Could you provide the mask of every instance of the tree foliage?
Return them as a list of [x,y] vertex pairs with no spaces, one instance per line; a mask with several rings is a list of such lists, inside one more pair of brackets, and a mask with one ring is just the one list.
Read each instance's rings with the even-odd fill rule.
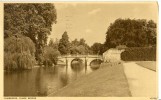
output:
[[57,59],[58,61],[57,57],[61,54],[60,53],[57,49],[54,49],[54,48],[50,46],[46,46],[44,49],[44,61],[43,62],[45,66],[52,66],[52,64],[56,64],[55,65],[57,64]]
[[30,38],[20,35],[13,35],[13,36],[6,38],[5,37],[4,44],[4,67],[6,70],[21,69],[28,69],[33,67],[35,63],[35,45]]
[[50,39],[48,46],[52,47],[54,49],[58,50],[58,48],[59,42],[57,38],[56,41],[53,41],[53,39]]
[[108,29],[106,33],[106,38],[105,45],[109,48],[115,47],[119,45],[126,45],[128,47],[141,47],[153,45],[156,45],[156,23],[153,22],[155,21],[149,20],[151,21],[147,21],[143,19],[117,19],[113,24],[112,22]]
[[62,36],[62,37],[59,42],[58,49],[59,50],[61,54],[68,54],[70,51],[70,44],[68,35],[66,31],[65,31]]
[[94,54],[99,54],[102,47],[102,44],[100,43],[94,43],[91,47],[92,50]]
[[107,49],[105,45],[100,43],[96,43],[98,42],[94,43],[91,47],[91,51],[92,49],[93,54],[103,54]]
[[84,39],[82,37],[79,41],[76,39],[71,42],[71,46],[70,51],[71,54],[87,54],[91,53],[90,47],[86,44]]
[[57,58],[60,54],[60,52],[58,50],[58,42],[57,38],[55,42],[54,43],[53,39],[50,39],[49,43],[46,47],[45,45],[44,52],[44,58],[43,63],[45,66],[49,66],[48,67],[53,65],[54,63],[56,66],[58,59]]
[[36,57],[38,61],[41,57],[42,59],[43,52],[43,48],[46,44],[48,36],[49,35],[52,28],[52,24],[55,23],[56,23],[56,18],[57,18],[56,14],[56,10],[54,5],[49,3],[5,3],[4,6],[4,38],[6,38],[14,35],[15,34],[22,34],[28,37],[35,43],[36,49]]

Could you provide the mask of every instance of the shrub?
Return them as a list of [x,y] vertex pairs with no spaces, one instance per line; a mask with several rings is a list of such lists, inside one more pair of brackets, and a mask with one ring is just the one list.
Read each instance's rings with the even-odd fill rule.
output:
[[125,61],[156,61],[156,47],[135,47],[131,48],[126,48],[124,52],[121,53],[121,59]]
[[26,69],[29,69],[33,67],[35,63],[35,46],[31,39],[27,37],[20,35],[14,35],[14,36],[6,38],[5,37],[4,44],[4,69],[7,70]]
[[58,59],[57,58],[60,54],[60,52],[58,50],[48,46],[44,48],[44,60],[43,64],[46,66],[52,66],[52,64],[55,64],[56,66]]

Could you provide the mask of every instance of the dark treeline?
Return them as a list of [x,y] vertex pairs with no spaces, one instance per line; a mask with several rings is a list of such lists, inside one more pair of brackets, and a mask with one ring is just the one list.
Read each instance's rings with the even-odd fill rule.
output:
[[112,23],[111,23],[107,30],[106,34],[106,38],[104,44],[98,43],[94,43],[91,47],[91,49],[95,54],[99,52],[101,54],[107,50],[107,49],[114,48],[118,46],[135,47],[155,47],[156,45],[157,34],[156,31],[157,27],[156,23],[152,20],[146,21],[148,20],[142,19],[117,19]]

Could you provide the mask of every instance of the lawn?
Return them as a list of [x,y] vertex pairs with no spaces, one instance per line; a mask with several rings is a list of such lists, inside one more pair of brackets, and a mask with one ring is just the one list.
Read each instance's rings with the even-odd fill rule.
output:
[[156,71],[156,61],[136,61],[136,65],[137,64],[143,67],[147,68],[151,70]]
[[82,77],[81,77],[74,82],[68,85],[64,88],[60,90],[55,93],[48,95],[51,96],[58,96],[63,97],[61,96],[72,97],[108,97],[127,97],[131,96],[131,92],[130,92],[126,77],[124,71],[122,64],[112,65],[109,66],[109,64],[102,64],[100,69],[97,70],[89,74]]

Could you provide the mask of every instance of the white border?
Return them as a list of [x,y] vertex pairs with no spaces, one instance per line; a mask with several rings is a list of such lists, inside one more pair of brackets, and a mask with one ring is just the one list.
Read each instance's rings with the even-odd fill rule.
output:
[[[159,16],[161,16],[161,12],[160,8],[161,2],[160,0],[0,0],[0,2],[3,2],[1,3],[5,2],[93,2],[91,1],[95,2],[99,2],[114,1],[130,1],[128,2],[135,1],[139,2],[146,1],[158,1],[159,11]],[[159,78],[161,77],[161,71],[160,71],[161,69],[160,68],[161,64],[160,59],[161,55],[159,51],[161,51],[161,35],[159,34],[161,27],[161,21],[159,20],[158,26],[159,24],[158,31],[158,42],[157,40],[158,44],[157,42],[158,46],[158,67],[159,75],[158,77],[159,81],[159,85],[158,83],[159,87],[159,92],[157,93],[159,93],[158,97],[159,95],[158,99],[161,99],[161,95],[160,90],[161,92],[161,88],[160,84],[159,86],[160,83],[161,85],[161,81]],[[0,61],[1,60],[0,64],[1,68],[0,73],[3,74],[3,36],[2,32],[3,34],[3,26],[0,26],[0,34],[1,32],[0,41],[0,51],[1,53],[2,52],[1,54],[0,52]],[[0,100],[3,100],[4,99],[3,94],[3,77],[1,77],[1,80],[0,84],[2,87],[0,91],[1,93]],[[3,22],[3,14],[0,13],[0,23],[4,23]],[[63,98],[59,98],[59,97],[56,99],[62,100],[60,99],[67,100],[65,99],[69,100],[69,98]],[[126,98],[126,100],[137,100],[133,98],[133,97],[131,98]],[[93,100],[98,100],[98,98],[93,98]],[[79,99],[77,98],[70,98],[71,99],[76,100],[74,99]],[[1,5],[3,4],[0,4],[1,7],[0,8],[4,7]],[[50,98],[50,100],[52,100],[55,98]],[[89,98],[87,98],[85,99],[87,100],[89,100]],[[107,100],[107,98],[102,99],[105,100]],[[110,100],[117,100],[113,98],[113,99]],[[37,96],[37,100],[39,99]],[[4,100],[8,100],[10,99],[6,99]],[[82,99],[82,100],[84,99],[86,98],[83,98]],[[138,99],[141,100],[143,99]],[[145,99],[148,100],[150,99]],[[4,24],[0,24],[2,25]],[[91,97],[90,99],[92,99]],[[12,98],[11,100],[13,100]],[[27,100],[26,98],[25,100]]]

